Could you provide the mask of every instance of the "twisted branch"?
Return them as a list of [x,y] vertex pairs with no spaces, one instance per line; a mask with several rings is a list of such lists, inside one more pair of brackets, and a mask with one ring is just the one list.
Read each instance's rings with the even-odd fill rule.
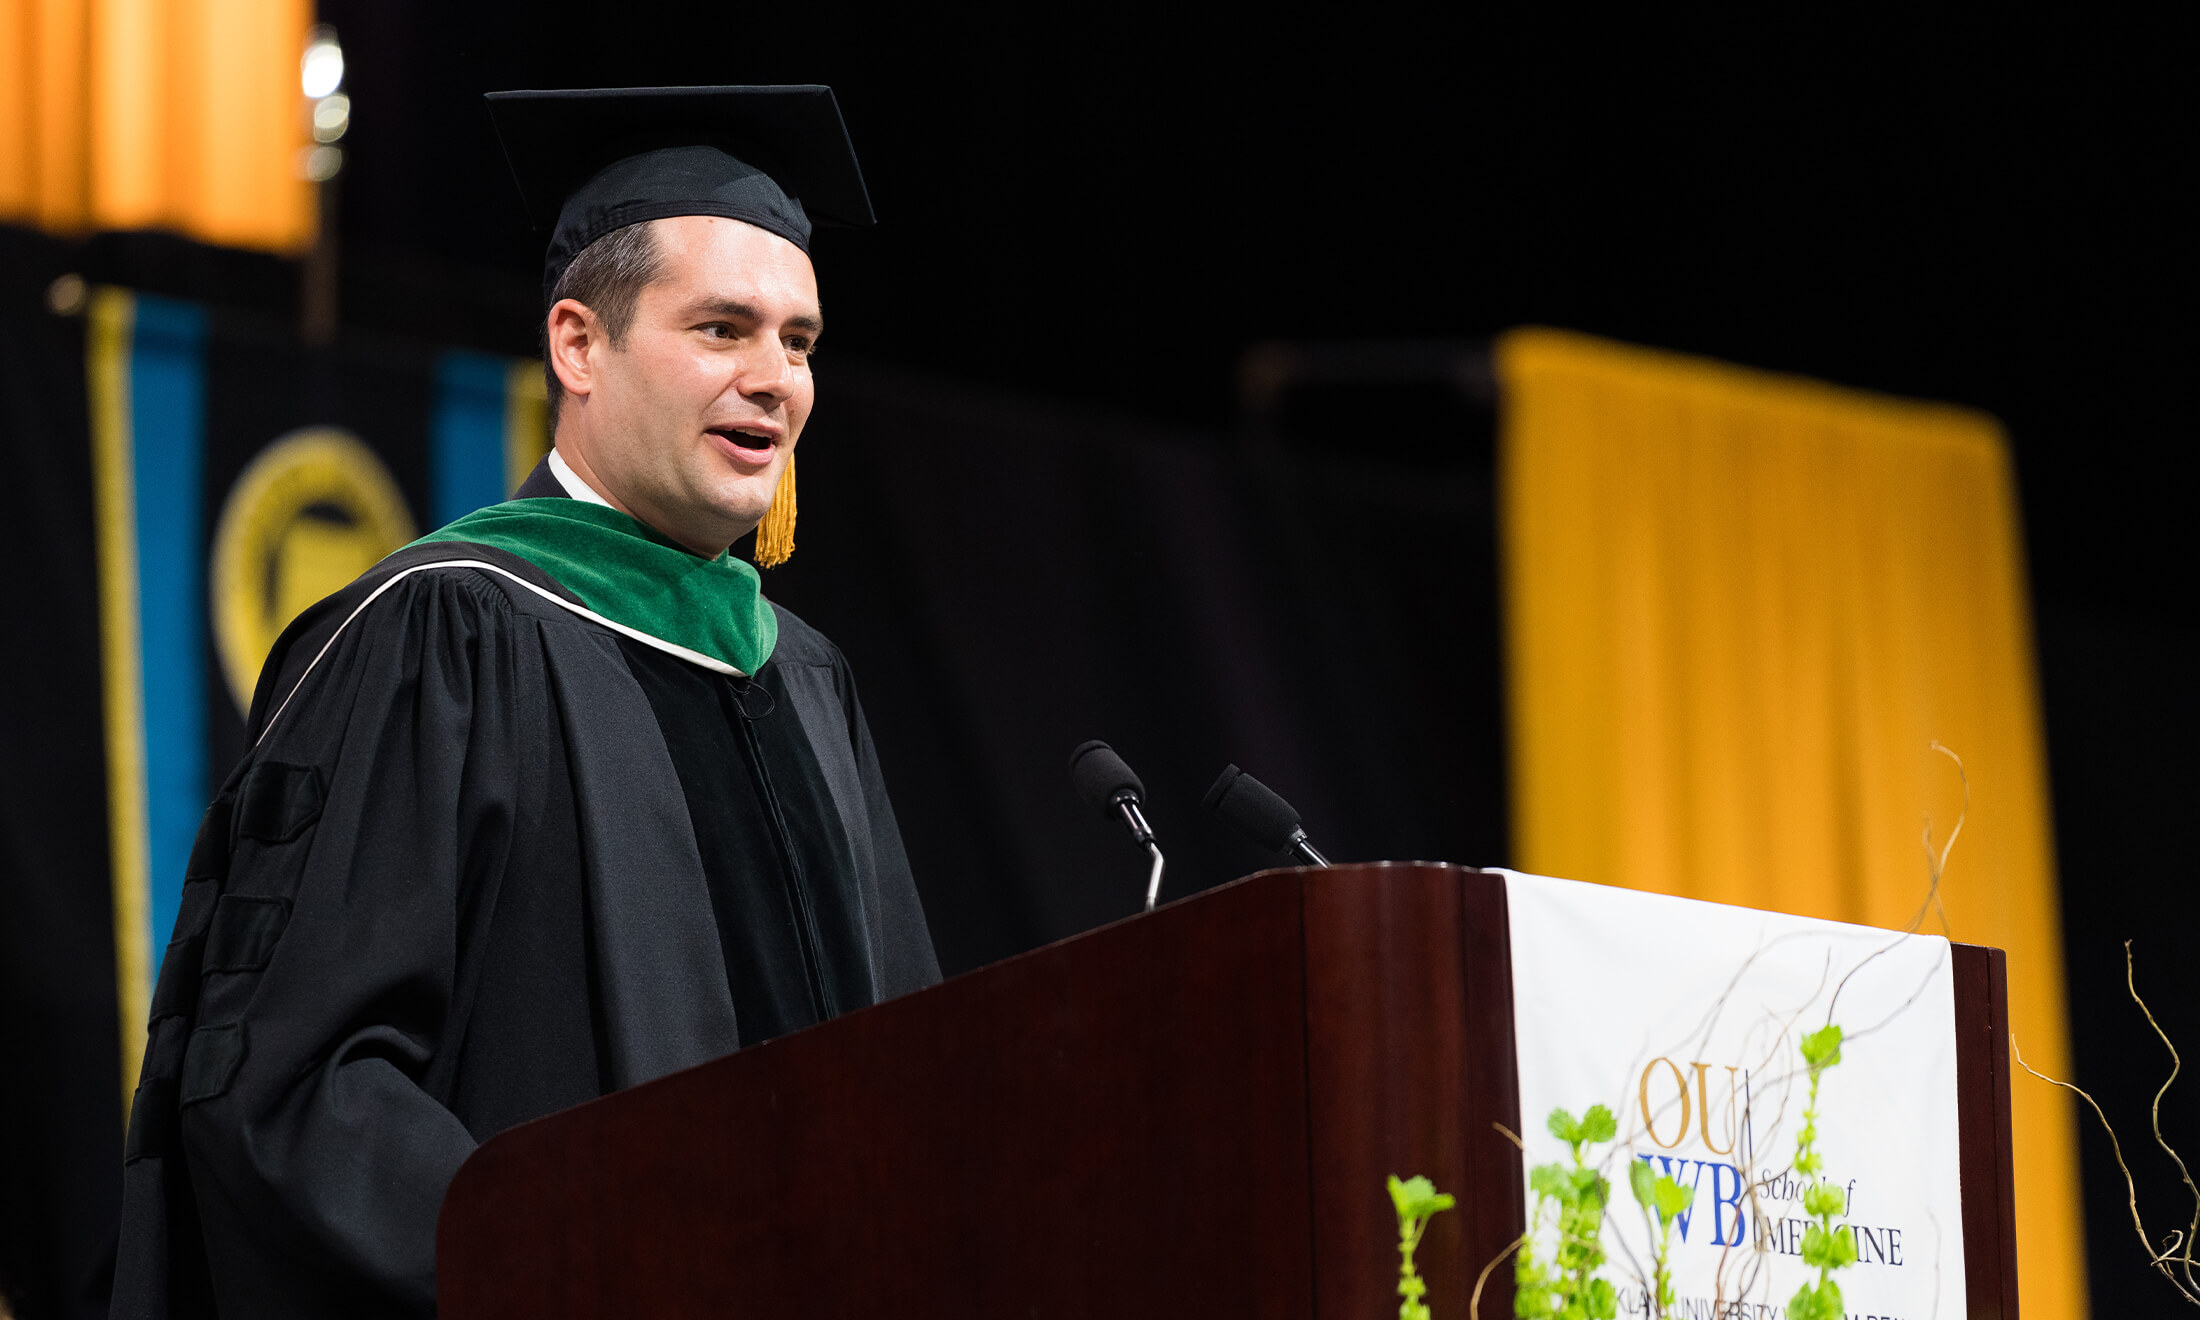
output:
[[2010,1040],[2012,1054],[2020,1067],[2040,1080],[2075,1093],[2089,1105],[2109,1138],[2113,1154],[2127,1186],[2127,1203],[2135,1231],[2148,1258],[2148,1264],[2162,1274],[2188,1303],[2200,1308],[2200,1284],[2193,1279],[2195,1242],[2200,1236],[2200,1186],[2196,1186],[2186,1164],[2167,1141],[2160,1127],[2159,1103],[2181,1070],[2181,1058],[2136,989],[2131,942],[2126,940],[2127,988],[2174,1061],[2171,1074],[2156,1094],[2152,1111],[2152,1130],[2156,1141],[2177,1166],[2187,1189],[2193,1191],[2196,1206],[2194,1220],[2187,1229],[2168,1232],[2159,1251],[2153,1246],[2137,1205],[2135,1179],[2123,1155],[2117,1133],[2096,1100],[2080,1086],[2040,1073],[2023,1059],[2012,1030]]

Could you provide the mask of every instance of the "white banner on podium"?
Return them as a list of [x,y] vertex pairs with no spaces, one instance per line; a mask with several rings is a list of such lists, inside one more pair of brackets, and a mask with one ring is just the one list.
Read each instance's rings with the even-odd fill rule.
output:
[[1831,1019],[1845,1030],[1840,1062],[1822,1073],[1817,1144],[1827,1181],[1849,1192],[1849,1224],[1858,1262],[1833,1273],[1851,1320],[1958,1320],[1965,1314],[1952,971],[1947,940],[1506,872],[1525,1166],[1572,1162],[1566,1145],[1545,1128],[1550,1111],[1605,1105],[1616,1118],[1617,1136],[1583,1153],[1612,1182],[1601,1273],[1619,1290],[1619,1315],[1647,1316],[1655,1235],[1630,1193],[1628,1161],[1641,1160],[1696,1194],[1671,1231],[1672,1316],[1779,1320],[1798,1287],[1819,1277],[1802,1259],[1805,1181],[1792,1170],[1809,1080],[1798,1041]]

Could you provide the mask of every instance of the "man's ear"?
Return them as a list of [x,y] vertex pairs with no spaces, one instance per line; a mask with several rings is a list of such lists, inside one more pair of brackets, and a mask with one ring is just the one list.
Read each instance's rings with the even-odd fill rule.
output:
[[546,316],[546,339],[549,362],[565,392],[574,396],[586,396],[592,391],[593,371],[592,351],[605,343],[602,325],[593,310],[576,300],[567,297],[553,305]]

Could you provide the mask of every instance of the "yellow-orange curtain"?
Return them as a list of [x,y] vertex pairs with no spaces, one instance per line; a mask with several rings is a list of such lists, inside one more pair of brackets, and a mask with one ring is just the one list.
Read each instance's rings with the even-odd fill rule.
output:
[[[1929,749],[1935,739],[1960,754],[1970,779],[1970,812],[1941,888],[1947,934],[2008,950],[2012,1025],[2029,1063],[2067,1077],[2069,1056],[2056,884],[2025,575],[2011,462],[1997,423],[1975,411],[1887,398],[1556,331],[1524,328],[1500,341],[1502,535],[1517,864],[1534,872],[1898,929],[1917,915],[1930,876],[1921,834],[1929,822],[1936,847],[1956,823],[1964,794],[1953,763]],[[2062,1093],[2020,1075],[2013,1091],[2021,1298],[2026,1315],[2072,1317],[2086,1314],[2073,1114]]]
[[310,143],[307,105],[300,90],[299,63],[314,18],[311,0],[0,0],[0,220],[67,234],[110,229],[167,229],[211,244],[293,253],[311,245],[317,225],[315,192],[298,170],[298,153]]

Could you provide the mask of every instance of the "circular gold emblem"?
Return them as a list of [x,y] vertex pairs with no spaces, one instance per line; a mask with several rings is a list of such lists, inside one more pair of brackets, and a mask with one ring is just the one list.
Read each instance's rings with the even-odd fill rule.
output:
[[283,629],[309,606],[346,585],[385,556],[413,540],[417,533],[400,491],[383,464],[355,435],[337,428],[315,427],[289,432],[264,448],[241,473],[225,502],[213,540],[210,587],[214,633],[225,677],[240,710],[248,710],[261,667]]

